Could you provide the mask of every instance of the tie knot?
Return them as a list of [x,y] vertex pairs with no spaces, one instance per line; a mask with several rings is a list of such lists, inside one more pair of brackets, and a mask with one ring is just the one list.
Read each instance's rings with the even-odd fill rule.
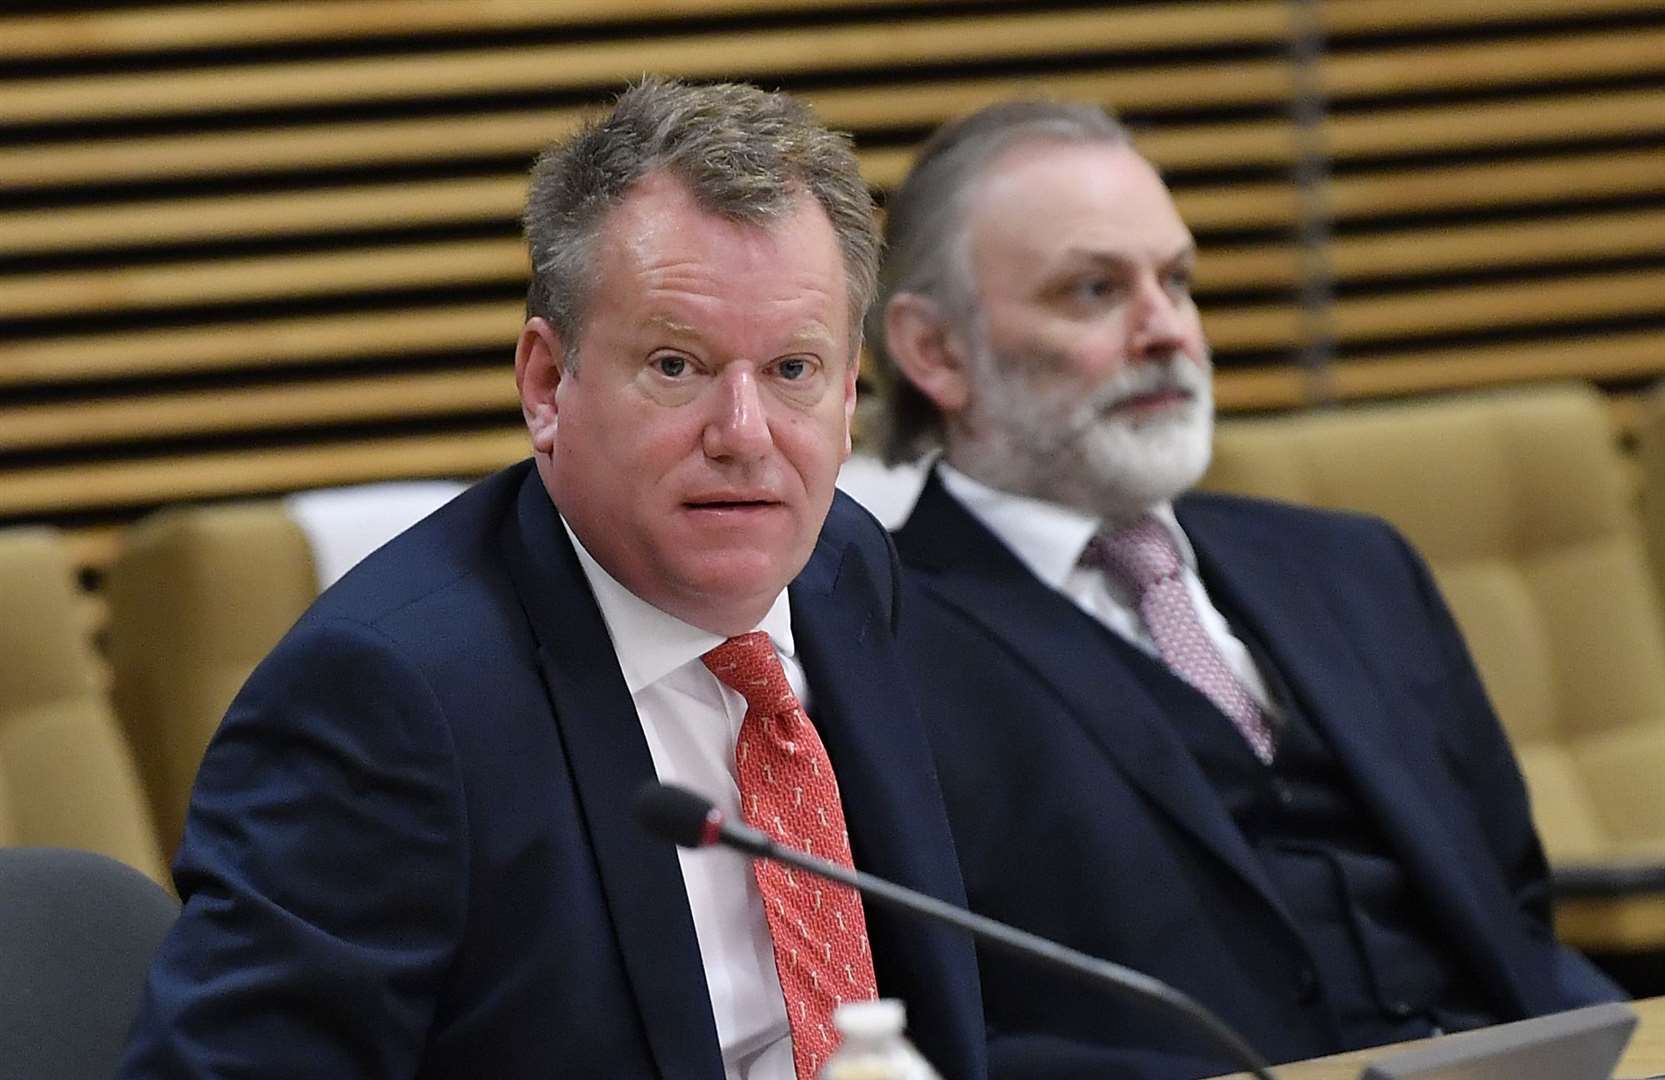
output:
[[720,682],[743,696],[750,711],[754,710],[773,715],[784,712],[796,705],[797,700],[767,632],[753,631],[729,639],[701,656],[704,664]]
[[1181,571],[1181,558],[1169,530],[1153,517],[1146,515],[1129,525],[1110,533],[1101,533],[1090,541],[1083,560],[1100,566],[1140,592],[1159,582],[1176,576]]

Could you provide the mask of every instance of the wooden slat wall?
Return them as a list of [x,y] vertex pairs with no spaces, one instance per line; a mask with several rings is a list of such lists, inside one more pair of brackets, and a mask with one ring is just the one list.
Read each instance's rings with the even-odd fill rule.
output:
[[1665,372],[1665,3],[1462,2],[1427,5],[1375,0],[1334,0],[1323,5],[1329,39],[1323,80],[1332,105],[1326,136],[1335,167],[1331,203],[1337,224],[1330,261],[1342,285],[1334,317],[1341,348],[1329,385],[1343,399],[1552,378],[1584,377],[1623,392]]
[[805,94],[832,124],[855,131],[867,175],[881,195],[900,178],[918,141],[939,121],[1010,94],[1046,92],[1115,105],[1168,176],[1204,250],[1200,286],[1227,410],[1297,407],[1321,393],[1349,399],[1573,374],[1627,387],[1665,370],[1665,3],[1640,0],[1329,0],[1320,7],[1329,44],[1319,76],[1332,106],[1323,137],[1331,158],[1337,364],[1318,382],[1293,367],[1301,336],[1289,50],[1294,6],[1281,0],[1098,3],[979,0],[566,0],[254,0],[210,5],[60,7],[0,18],[0,523],[46,520],[70,527],[89,568],[108,561],[124,522],[158,505],[392,477],[477,474],[524,452],[508,364],[526,275],[515,222],[529,158],[645,69],[693,78],[742,77]]

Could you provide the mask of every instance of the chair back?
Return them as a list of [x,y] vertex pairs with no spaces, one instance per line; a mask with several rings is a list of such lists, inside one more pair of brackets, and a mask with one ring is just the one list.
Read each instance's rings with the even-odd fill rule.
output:
[[1558,863],[1656,858],[1665,854],[1665,801],[1658,788],[1665,771],[1665,632],[1634,509],[1631,482],[1600,393],[1579,384],[1220,423],[1207,488],[1379,514],[1400,528],[1423,553],[1449,603],[1522,764],[1546,850]]
[[149,962],[178,911],[176,900],[156,883],[125,864],[97,854],[61,848],[0,848],[0,1080],[86,1080],[114,1075],[130,1027],[137,1011]]
[[103,673],[84,628],[71,562],[58,534],[47,528],[0,529],[0,758],[0,846],[46,846],[84,849],[117,858],[159,882],[166,880],[166,871],[129,747],[120,732],[104,692]]
[[374,485],[300,493],[285,500],[177,507],[161,511],[132,526],[107,579],[110,610],[108,649],[113,670],[112,697],[135,750],[163,850],[171,854],[181,841],[189,796],[202,755],[236,693],[258,663],[328,584],[373,549],[463,489],[454,481]]
[[115,708],[135,750],[162,848],[171,855],[180,842],[189,795],[203,752],[231,700],[256,665],[317,595],[318,587],[311,554],[302,532],[278,502],[167,509],[130,527],[121,552],[107,576],[110,609],[108,640]]

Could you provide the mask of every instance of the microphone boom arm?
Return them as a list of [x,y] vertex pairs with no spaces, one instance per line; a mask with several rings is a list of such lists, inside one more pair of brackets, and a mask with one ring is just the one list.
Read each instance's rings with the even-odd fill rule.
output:
[[985,944],[1013,956],[1034,958],[1037,954],[1094,986],[1111,988],[1128,1001],[1146,1003],[1154,998],[1187,1017],[1247,1072],[1260,1080],[1274,1080],[1264,1059],[1233,1030],[1211,1012],[1176,988],[1119,964],[1104,960],[859,871],[819,860],[773,842],[762,832],[727,822],[722,828],[726,841],[756,857],[769,858],[838,882],[907,912],[941,920],[965,930]]

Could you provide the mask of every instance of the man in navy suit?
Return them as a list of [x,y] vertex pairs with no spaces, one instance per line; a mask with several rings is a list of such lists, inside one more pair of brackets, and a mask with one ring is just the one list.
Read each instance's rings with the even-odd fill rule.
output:
[[[203,761],[175,874],[184,913],[156,959],[122,1074],[127,1077],[640,1078],[806,1080],[825,1057],[836,1002],[878,993],[905,999],[917,1044],[951,1077],[983,1076],[984,1036],[972,948],[957,936],[905,923],[722,850],[677,852],[632,821],[633,793],[654,777],[698,787],[733,814],[791,833],[807,788],[832,855],[954,901],[965,902],[928,747],[895,656],[896,557],[881,527],[833,488],[848,446],[862,315],[873,288],[879,239],[851,147],[788,97],[733,85],[696,87],[650,79],[624,93],[611,113],[544,153],[533,172],[526,221],[535,274],[514,366],[534,458],[487,479],[365,561],[317,601],[240,692]],[[774,756],[773,778],[804,776],[790,791],[757,791],[755,765]]]
[[[1619,997],[1615,986],[1552,937],[1548,880],[1519,771],[1453,623],[1418,557],[1380,520],[1187,492],[1207,468],[1211,438],[1210,357],[1190,289],[1195,245],[1160,177],[1099,108],[1009,102],[939,131],[887,207],[887,261],[868,337],[892,377],[890,457],[942,449],[915,509],[898,534],[909,616],[901,640],[917,680],[973,908],[1164,979],[1201,1000],[1279,1062],[1524,1017]],[[980,958],[994,1077],[1197,1076],[1226,1070],[1190,1030],[1166,1016],[1096,995],[991,954]]]

